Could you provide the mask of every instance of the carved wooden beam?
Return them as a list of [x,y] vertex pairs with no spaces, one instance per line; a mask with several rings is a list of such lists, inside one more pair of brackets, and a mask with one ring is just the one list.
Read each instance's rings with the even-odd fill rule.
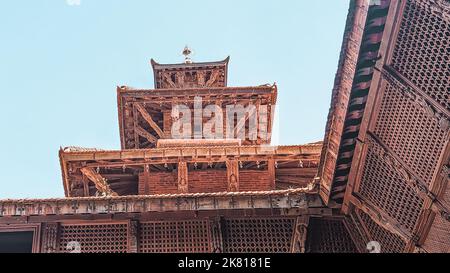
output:
[[291,250],[292,253],[305,253],[306,249],[306,245],[307,233],[309,222],[309,216],[305,215],[299,217],[297,217],[294,229],[294,233],[292,241]]
[[140,126],[136,126],[135,130],[138,135],[143,137],[147,139],[150,143],[155,143],[157,142],[157,138],[151,134],[141,127]]
[[135,106],[142,116],[149,124],[155,131],[159,136],[160,138],[164,138],[164,136],[165,136],[163,131],[152,118],[151,116],[144,107],[144,106],[138,103],[136,103]]
[[188,170],[187,163],[185,162],[179,162],[178,165],[178,192],[181,193],[187,193],[189,192],[188,185]]
[[228,187],[228,191],[231,192],[238,192],[239,190],[239,161],[237,160],[227,160],[226,163],[227,171]]
[[107,196],[118,196],[118,194],[111,189],[106,179],[104,178],[99,174],[92,168],[82,168],[81,171],[83,175],[87,177],[90,181],[92,181],[99,192]]

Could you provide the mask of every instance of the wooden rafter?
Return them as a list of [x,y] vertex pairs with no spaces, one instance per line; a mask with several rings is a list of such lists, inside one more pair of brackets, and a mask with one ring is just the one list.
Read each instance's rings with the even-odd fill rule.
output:
[[164,138],[164,133],[162,129],[160,128],[147,111],[142,104],[136,103],[135,106],[136,108],[142,116],[148,123],[154,131],[158,134],[160,138]]
[[92,168],[90,168],[86,167],[81,169],[82,174],[88,178],[89,180],[93,182],[98,191],[107,196],[118,196],[118,194],[111,189],[106,179],[104,178],[99,174]]

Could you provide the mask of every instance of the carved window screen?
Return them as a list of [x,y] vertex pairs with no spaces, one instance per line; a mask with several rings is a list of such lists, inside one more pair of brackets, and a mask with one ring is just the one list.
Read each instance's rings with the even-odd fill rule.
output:
[[439,127],[439,120],[429,116],[422,107],[417,105],[414,101],[392,85],[387,83],[375,129],[375,133],[381,140],[385,144],[397,154],[401,160],[411,168],[428,187],[431,182],[439,159],[444,148],[446,137],[449,135]]
[[65,253],[71,251],[67,249],[69,242],[78,242],[81,249],[81,253],[127,253],[127,230],[128,226],[125,222],[124,224],[103,224],[81,225],[61,225],[60,234],[59,252]]
[[314,218],[310,218],[308,229],[307,237],[307,251],[311,253],[357,253],[358,251],[348,232],[348,231],[343,222],[343,220],[337,220]]
[[211,243],[209,226],[209,222],[204,220],[189,220],[185,221],[163,221],[145,222],[141,224],[140,248],[140,252],[147,253],[182,253],[186,252],[193,253],[206,253],[211,252]]
[[359,215],[362,222],[365,226],[368,233],[372,240],[376,241],[380,243],[382,253],[400,253],[404,252],[406,245],[403,239],[399,236],[388,231],[379,225],[370,218],[370,216],[360,211],[357,211],[358,216]]
[[383,159],[379,157],[381,147],[371,144],[368,149],[359,191],[361,195],[379,208],[386,212],[389,216],[397,220],[403,226],[412,232],[417,221],[422,208],[423,200],[418,196],[410,185],[391,167]]
[[224,253],[286,253],[290,252],[291,241],[293,234],[295,220],[290,218],[262,219],[228,219],[224,220],[223,232],[224,248]]
[[450,63],[448,51],[450,47],[450,23],[424,8],[415,3],[417,1],[409,0],[406,5],[398,37],[398,41],[395,48],[392,63],[393,66],[436,101],[446,108],[450,110],[450,88],[448,79],[450,78]]

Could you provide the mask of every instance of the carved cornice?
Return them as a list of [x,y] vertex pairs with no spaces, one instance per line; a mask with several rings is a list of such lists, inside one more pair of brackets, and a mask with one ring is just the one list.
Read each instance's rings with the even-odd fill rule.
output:
[[231,193],[227,192],[217,193],[173,194],[149,196],[98,197],[82,198],[45,199],[41,200],[0,200],[0,220],[6,216],[28,216],[51,215],[77,215],[127,213],[163,212],[176,211],[206,211],[236,209],[292,209],[290,208],[307,209],[310,207],[320,207],[322,203],[317,193],[313,193],[308,189],[295,189],[288,190],[257,192],[247,192]]

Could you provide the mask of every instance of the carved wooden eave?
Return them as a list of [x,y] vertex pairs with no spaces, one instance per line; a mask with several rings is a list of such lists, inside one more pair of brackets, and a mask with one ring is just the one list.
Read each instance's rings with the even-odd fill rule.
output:
[[[127,189],[131,186],[137,187],[136,180],[138,174],[143,172],[148,168],[174,170],[181,160],[190,164],[202,164],[210,167],[223,165],[229,160],[237,160],[241,162],[254,163],[246,165],[242,164],[241,168],[256,168],[256,165],[266,166],[269,162],[277,167],[275,177],[278,183],[294,186],[299,181],[309,179],[311,183],[315,176],[320,154],[321,144],[311,144],[299,146],[280,146],[276,147],[264,146],[237,146],[195,147],[178,147],[113,151],[96,151],[60,150],[60,158],[62,169],[64,189],[67,197],[74,196],[72,192],[74,188],[84,188],[81,169],[88,168],[95,170],[110,182],[114,179],[120,184],[126,183]],[[275,167],[271,166],[269,170]],[[129,194],[128,190],[125,194]]]
[[309,188],[300,189],[258,192],[232,192],[199,194],[183,194],[140,196],[74,198],[21,200],[0,200],[0,222],[4,221],[8,221],[8,217],[55,216],[93,215],[106,214],[164,212],[238,210],[258,209],[291,210],[298,210],[306,212],[310,209],[319,208],[316,213],[320,210],[327,211],[316,192]]
[[[271,139],[273,111],[277,101],[277,89],[276,85],[264,85],[253,87],[236,87],[173,89],[157,89],[153,90],[143,89],[135,89],[127,87],[117,87],[117,93],[119,124],[121,143],[122,149],[129,149],[152,148],[156,146],[157,139],[170,138],[171,132],[171,112],[174,105],[181,104],[185,105],[192,109],[196,98],[201,98],[203,106],[210,105],[217,105],[224,109],[228,105],[238,104],[246,107],[251,104],[256,107],[263,106],[267,107],[267,125],[268,139],[261,139],[259,144],[269,144]],[[248,120],[244,125],[248,128]],[[252,144],[251,140],[247,143],[242,144]]]
[[368,1],[362,0],[351,0],[347,20],[341,51],[340,58],[335,80],[325,134],[324,143],[322,150],[318,176],[320,179],[320,193],[325,203],[329,203],[331,189],[336,167],[337,158],[341,141],[345,117],[347,111],[348,103],[356,68],[356,64],[358,59],[359,49],[361,44],[368,8],[369,8]]
[[214,71],[219,71],[222,75],[220,76],[224,79],[218,84],[222,86],[227,86],[228,68],[230,57],[227,57],[225,60],[216,62],[196,62],[190,63],[168,64],[162,64],[158,63],[153,59],[151,59],[151,65],[153,70],[154,76],[154,81],[155,89],[164,88],[160,85],[162,80],[161,76],[163,73],[172,72],[174,73],[179,72],[185,72]]

